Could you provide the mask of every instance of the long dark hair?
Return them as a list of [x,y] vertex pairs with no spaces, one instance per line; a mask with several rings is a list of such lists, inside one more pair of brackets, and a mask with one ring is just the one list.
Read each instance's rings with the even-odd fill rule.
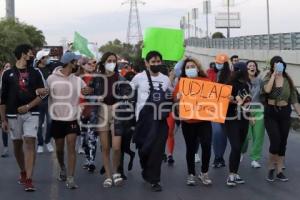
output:
[[[110,56],[114,56],[116,59],[117,61],[117,55],[114,53],[110,52],[106,52],[101,58],[100,62],[97,64],[97,68],[98,70],[101,74],[105,74],[106,72],[105,67],[105,63]],[[117,66],[116,65],[115,72],[118,72]]]
[[204,71],[201,64],[195,59],[192,58],[188,58],[184,60],[183,66],[182,70],[181,77],[187,77],[186,72],[185,74],[185,69],[188,62],[193,62],[196,66],[199,72],[198,73],[198,77],[201,77],[206,78],[207,76],[207,75]]
[[259,70],[257,62],[253,60],[248,60],[246,63],[247,67],[249,63],[254,63],[254,64],[256,68],[256,72],[255,77],[256,77],[260,74],[260,70]]
[[238,81],[244,83],[249,83],[250,85],[250,81],[248,72],[246,63],[243,63],[241,62],[236,64],[240,66],[239,67],[237,71],[233,72],[232,76],[229,79],[228,84],[231,84]]
[[218,83],[222,83],[224,84],[228,82],[230,78],[232,73],[230,69],[229,64],[228,62],[225,62],[223,68],[220,72],[220,73],[219,77],[217,81]]

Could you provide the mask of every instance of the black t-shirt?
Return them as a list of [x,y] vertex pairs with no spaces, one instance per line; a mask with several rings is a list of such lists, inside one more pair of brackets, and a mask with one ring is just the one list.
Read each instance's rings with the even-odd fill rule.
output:
[[[42,78],[42,76],[39,70],[32,67],[29,67],[25,69],[18,69],[16,66],[11,69],[7,70],[3,73],[2,81],[2,85],[1,104],[6,105],[6,114],[13,115],[17,115],[17,108],[28,104],[32,101],[37,97],[35,91],[40,88],[44,88],[44,84]],[[35,107],[30,110],[32,112],[36,112],[39,110]]]
[[[232,91],[231,95],[235,98],[237,96],[241,93],[250,93],[249,87],[248,83],[237,80],[231,83],[232,87]],[[227,117],[233,117],[237,116],[238,112],[238,105],[234,103],[230,103],[228,108]]]
[[18,87],[19,89],[17,95],[17,106],[20,106],[28,104],[28,102],[32,101],[36,96],[36,94],[31,92],[31,90],[29,87],[29,73],[27,69],[20,69],[22,70],[18,70],[19,74],[18,83]]

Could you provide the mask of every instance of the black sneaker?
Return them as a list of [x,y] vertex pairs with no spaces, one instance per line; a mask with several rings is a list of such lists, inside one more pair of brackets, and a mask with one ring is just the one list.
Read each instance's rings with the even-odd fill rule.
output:
[[167,162],[167,155],[165,153],[163,156],[163,162]]
[[268,175],[266,180],[270,182],[274,182],[274,177],[275,169],[271,169],[270,171],[269,169]]
[[162,186],[158,183],[154,183],[156,184],[151,184],[151,190],[154,192],[161,192],[162,190]]
[[234,179],[235,183],[239,184],[243,184],[246,182],[237,174],[236,174]]
[[173,163],[175,162],[172,155],[169,155],[167,161],[169,165],[175,164]]
[[87,169],[89,173],[94,173],[94,172],[96,168],[94,164],[90,164],[90,166],[89,164]]
[[224,159],[223,158],[219,159],[220,158],[216,159],[215,158],[213,165],[212,164],[213,168],[221,168],[226,166],[225,163]]
[[121,177],[123,180],[127,180],[127,176],[123,173],[121,173]]
[[101,175],[105,174],[105,169],[103,165],[102,168],[100,170],[100,175]]
[[88,169],[89,165],[90,164],[85,163],[87,164],[85,164],[81,167],[84,169]]
[[226,183],[228,185],[226,186],[234,187],[238,184],[235,182],[235,178],[234,175],[229,175],[229,176]]
[[281,171],[278,175],[277,173],[276,179],[277,179],[283,182],[287,182],[288,180],[288,179]]

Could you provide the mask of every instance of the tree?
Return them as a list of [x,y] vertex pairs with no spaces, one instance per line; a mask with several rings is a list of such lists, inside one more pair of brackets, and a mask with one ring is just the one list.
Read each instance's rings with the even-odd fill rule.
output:
[[108,52],[112,52],[116,54],[122,58],[128,61],[134,65],[135,66],[139,66],[143,63],[142,54],[142,42],[139,43],[135,45],[133,45],[126,43],[122,43],[120,40],[116,39],[114,41],[110,41],[106,44],[100,47],[99,50],[102,53]]
[[225,37],[222,32],[216,32],[212,35],[212,39],[214,39],[225,38]]
[[3,19],[1,20],[0,21],[0,61],[5,62],[14,62],[15,60],[13,53],[14,50],[17,45],[26,43],[31,45],[36,48],[40,48],[47,43],[45,41],[45,36],[44,36],[42,31],[31,25],[26,24],[18,21],[19,20],[7,19]]

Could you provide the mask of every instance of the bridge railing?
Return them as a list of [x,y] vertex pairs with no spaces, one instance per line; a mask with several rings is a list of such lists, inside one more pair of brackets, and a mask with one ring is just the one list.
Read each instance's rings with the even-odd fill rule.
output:
[[246,36],[229,38],[219,39],[194,38],[190,38],[186,40],[186,45],[188,46],[204,48],[228,49],[251,49],[274,50],[300,50],[300,32],[293,33],[285,33],[266,35],[260,35]]

